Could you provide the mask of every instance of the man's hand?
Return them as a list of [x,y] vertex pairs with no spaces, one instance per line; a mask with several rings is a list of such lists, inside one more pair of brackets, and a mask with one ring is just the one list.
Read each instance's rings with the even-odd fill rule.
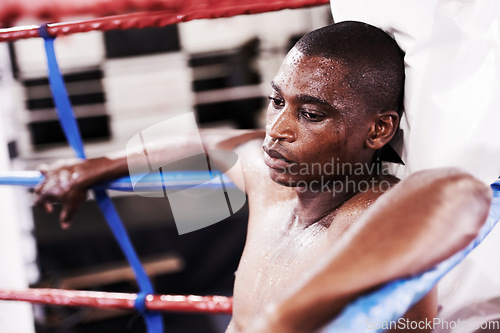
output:
[[38,168],[45,177],[44,181],[37,185],[34,190],[35,196],[35,205],[41,209],[49,213],[53,212],[53,203],[57,202],[62,204],[62,209],[59,218],[62,229],[66,229],[70,226],[72,217],[82,202],[86,200],[88,188],[101,181],[108,179],[113,172],[113,161],[107,158],[97,158],[86,160],[65,160],[57,162],[51,165],[43,165]]

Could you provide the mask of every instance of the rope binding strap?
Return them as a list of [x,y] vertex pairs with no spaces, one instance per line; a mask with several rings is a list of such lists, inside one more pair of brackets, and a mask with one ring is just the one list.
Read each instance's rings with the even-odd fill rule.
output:
[[[98,189],[93,189],[96,201],[108,224],[115,238],[134,272],[140,291],[137,296],[134,307],[143,317],[145,321],[148,333],[163,333],[163,323],[160,313],[146,311],[145,304],[146,297],[154,292],[151,282],[141,264],[128,235],[114,206],[111,200],[103,188]],[[82,140],[78,126],[57,61],[54,48],[54,43],[55,37],[50,36],[46,24],[39,27],[38,33],[44,40],[45,49],[47,58],[49,82],[59,120],[64,133],[68,142],[78,158],[86,159]]]

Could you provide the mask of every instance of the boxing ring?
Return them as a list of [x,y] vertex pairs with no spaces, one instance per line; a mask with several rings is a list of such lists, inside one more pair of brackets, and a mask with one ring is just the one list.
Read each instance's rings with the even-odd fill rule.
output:
[[[244,14],[253,14],[290,8],[300,8],[330,3],[326,0],[252,1],[213,1],[165,1],[123,2],[121,11],[135,10],[135,12],[72,22],[0,29],[0,41],[11,41],[27,38],[40,37],[44,39],[47,56],[49,80],[57,112],[66,137],[77,157],[85,158],[84,148],[57,62],[53,46],[54,39],[58,36],[96,30],[124,29],[166,25],[197,19],[227,17]],[[135,294],[49,289],[0,290],[0,300],[25,301],[38,304],[115,309],[136,309],[144,318],[149,333],[164,332],[160,311],[218,313],[231,314],[232,298],[220,296],[208,296],[156,295],[149,279],[144,270],[106,190],[133,191],[130,178],[126,177],[93,188],[96,200],[125,256],[133,269],[139,286],[139,292]],[[476,239],[464,249],[428,271],[413,277],[392,282],[371,293],[361,297],[345,308],[341,315],[326,327],[327,332],[377,332],[381,329],[366,326],[367,319],[382,322],[396,320],[431,290],[442,277],[455,266],[486,237],[500,218],[500,181],[492,185],[494,196],[489,216]],[[143,190],[155,190],[165,185],[174,188],[185,188],[197,183],[197,173],[171,173],[167,179],[151,179]],[[38,171],[0,173],[0,185],[34,187],[44,178]],[[97,1],[94,7],[68,7],[69,13],[75,14],[83,12],[101,15],[109,12],[110,1]],[[12,2],[12,15],[19,11]]]

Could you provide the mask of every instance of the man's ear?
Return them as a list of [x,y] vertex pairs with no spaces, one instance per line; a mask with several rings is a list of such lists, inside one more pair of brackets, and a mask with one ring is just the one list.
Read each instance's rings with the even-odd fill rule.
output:
[[399,123],[399,116],[397,112],[390,110],[385,110],[377,113],[372,119],[372,121],[366,141],[366,146],[371,149],[376,150],[381,148],[391,140],[395,133],[398,127]]

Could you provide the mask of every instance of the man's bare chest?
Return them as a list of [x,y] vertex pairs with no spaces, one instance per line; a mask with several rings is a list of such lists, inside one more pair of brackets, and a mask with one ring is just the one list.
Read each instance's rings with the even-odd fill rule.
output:
[[[306,277],[331,245],[327,232],[328,228],[320,224],[312,225],[307,228],[287,228],[284,221],[268,220],[269,224],[261,227],[262,233],[254,234],[249,234],[246,246],[237,271],[234,293],[234,319],[244,323],[260,313],[265,305],[277,299],[299,280]],[[282,211],[281,218],[289,218],[286,213]],[[277,212],[273,212],[267,217],[278,216]]]

